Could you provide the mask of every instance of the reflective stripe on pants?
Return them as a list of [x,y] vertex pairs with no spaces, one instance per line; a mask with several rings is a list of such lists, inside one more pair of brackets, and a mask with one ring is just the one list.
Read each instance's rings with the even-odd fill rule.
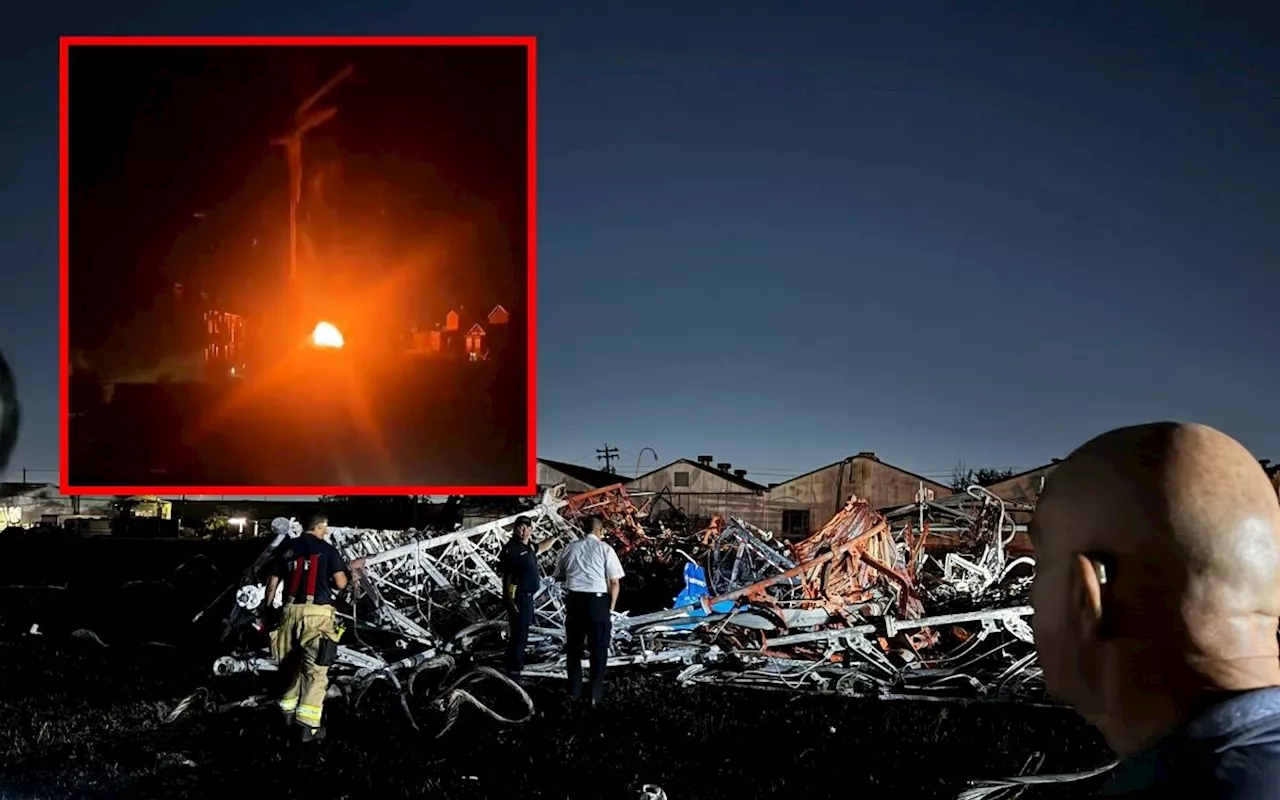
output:
[[279,701],[280,710],[286,714],[293,714],[298,722],[313,728],[320,725],[324,699],[328,688],[327,667],[315,664],[319,642],[323,636],[337,640],[334,606],[290,603],[284,606],[281,624],[272,634],[271,647],[273,655],[290,676],[290,682]]
[[296,713],[296,718],[300,723],[313,727],[319,727],[322,716],[322,707],[318,705],[299,704]]

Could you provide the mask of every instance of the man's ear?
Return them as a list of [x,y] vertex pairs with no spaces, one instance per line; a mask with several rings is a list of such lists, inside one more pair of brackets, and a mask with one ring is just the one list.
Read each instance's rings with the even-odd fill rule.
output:
[[1079,553],[1074,555],[1072,566],[1072,581],[1074,588],[1076,611],[1080,632],[1084,638],[1104,639],[1108,637],[1107,610],[1104,606],[1104,588],[1108,579],[1105,563],[1086,554]]

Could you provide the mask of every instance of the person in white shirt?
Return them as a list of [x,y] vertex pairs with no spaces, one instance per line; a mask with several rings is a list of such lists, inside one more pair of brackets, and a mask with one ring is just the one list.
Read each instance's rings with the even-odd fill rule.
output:
[[586,519],[588,535],[569,544],[560,555],[554,578],[564,584],[566,609],[566,653],[570,695],[575,700],[582,700],[582,653],[584,641],[588,649],[590,672],[590,704],[595,705],[603,699],[605,669],[611,635],[612,615],[616,605],[624,572],[614,548],[603,540],[604,520],[597,515]]

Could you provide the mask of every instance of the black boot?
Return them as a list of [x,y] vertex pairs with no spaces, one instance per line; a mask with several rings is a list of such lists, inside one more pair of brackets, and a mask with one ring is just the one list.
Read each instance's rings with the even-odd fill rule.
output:
[[301,736],[302,743],[317,742],[323,740],[326,735],[326,729],[323,727],[304,727]]

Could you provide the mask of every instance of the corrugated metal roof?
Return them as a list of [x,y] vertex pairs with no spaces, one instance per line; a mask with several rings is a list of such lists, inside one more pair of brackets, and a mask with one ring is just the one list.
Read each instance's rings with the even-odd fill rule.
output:
[[610,473],[592,468],[543,458],[539,458],[538,462],[547,466],[594,488],[601,488],[620,483],[628,483],[631,479],[614,473]]

